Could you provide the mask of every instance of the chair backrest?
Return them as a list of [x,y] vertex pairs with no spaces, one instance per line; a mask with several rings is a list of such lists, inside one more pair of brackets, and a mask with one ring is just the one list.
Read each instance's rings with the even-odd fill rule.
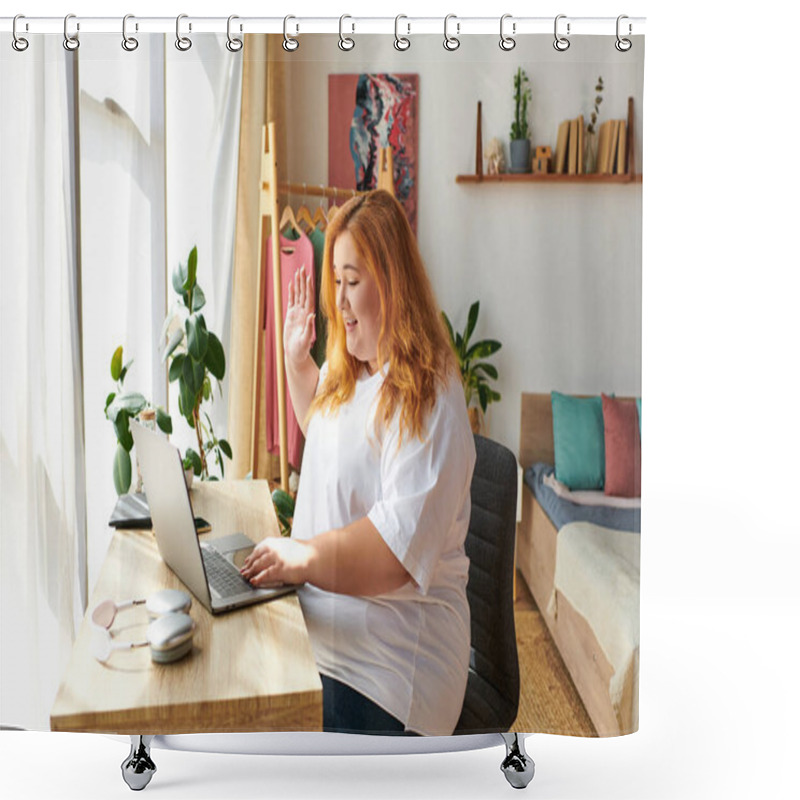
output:
[[455,730],[456,734],[507,731],[517,716],[520,681],[515,628],[513,587],[518,473],[516,459],[510,450],[497,442],[475,435],[476,462],[471,485],[471,517],[465,547],[470,563],[467,591],[471,617],[471,643],[469,676],[462,712]]

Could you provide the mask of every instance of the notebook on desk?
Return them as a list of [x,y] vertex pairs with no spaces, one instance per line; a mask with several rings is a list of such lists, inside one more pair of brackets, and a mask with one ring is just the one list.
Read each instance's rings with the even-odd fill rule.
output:
[[162,559],[203,605],[212,613],[220,613],[287,594],[297,588],[291,584],[268,588],[255,588],[240,576],[239,566],[256,544],[241,532],[200,544],[197,537],[191,501],[185,480],[179,452],[162,434],[150,430],[132,421],[130,426],[135,444],[146,491],[157,544]]
[[[152,522],[146,495],[140,492],[133,492],[119,496],[109,521],[109,526],[118,529],[152,529]],[[204,533],[212,530],[209,522],[201,517],[195,517],[196,533]]]

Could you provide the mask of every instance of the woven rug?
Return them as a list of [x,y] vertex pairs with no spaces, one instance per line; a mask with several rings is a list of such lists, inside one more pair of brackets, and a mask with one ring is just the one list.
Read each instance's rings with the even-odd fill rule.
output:
[[525,732],[536,732],[585,736],[597,736],[596,732],[542,617],[535,605],[517,604],[515,615],[521,687],[518,716],[510,730]]

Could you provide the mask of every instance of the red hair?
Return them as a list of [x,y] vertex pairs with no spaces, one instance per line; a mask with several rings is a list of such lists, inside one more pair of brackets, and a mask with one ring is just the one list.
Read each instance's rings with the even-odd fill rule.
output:
[[348,231],[366,268],[377,284],[380,299],[381,321],[378,344],[378,363],[387,367],[376,416],[377,421],[387,426],[399,410],[400,441],[407,435],[422,438],[428,413],[433,408],[438,390],[450,376],[460,376],[458,365],[413,233],[400,203],[386,190],[375,190],[353,198],[343,205],[327,227],[319,302],[327,320],[327,376],[312,404],[309,415],[318,410],[335,411],[353,397],[357,378],[365,364],[347,352],[344,322],[336,303],[336,288],[333,267],[333,249],[339,234]]

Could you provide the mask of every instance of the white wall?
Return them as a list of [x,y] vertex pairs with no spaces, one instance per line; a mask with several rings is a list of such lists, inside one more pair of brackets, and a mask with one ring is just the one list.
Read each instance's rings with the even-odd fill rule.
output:
[[398,54],[388,36],[356,36],[356,46],[349,54],[339,50],[336,36],[302,37],[298,51],[280,57],[292,66],[287,70],[288,151],[280,161],[290,182],[327,183],[329,73],[402,72],[419,73],[418,241],[440,303],[456,327],[463,329],[470,304],[480,298],[481,312],[476,336],[500,339],[504,346],[495,357],[503,401],[489,408],[490,435],[517,451],[521,391],[613,392],[637,396],[641,390],[641,185],[537,184],[456,184],[455,175],[474,172],[477,100],[482,101],[483,145],[494,135],[507,143],[513,112],[513,74],[522,65],[530,79],[533,96],[530,118],[533,144],[554,146],[559,122],[582,114],[589,119],[599,74],[606,85],[600,119],[627,118],[627,97],[636,99],[636,170],[642,170],[643,43],[624,55],[615,51],[613,37],[574,37],[567,53],[556,53],[550,36],[524,37],[510,54],[500,51],[497,36],[467,36],[454,54],[444,51],[441,36],[413,36],[411,50]]

